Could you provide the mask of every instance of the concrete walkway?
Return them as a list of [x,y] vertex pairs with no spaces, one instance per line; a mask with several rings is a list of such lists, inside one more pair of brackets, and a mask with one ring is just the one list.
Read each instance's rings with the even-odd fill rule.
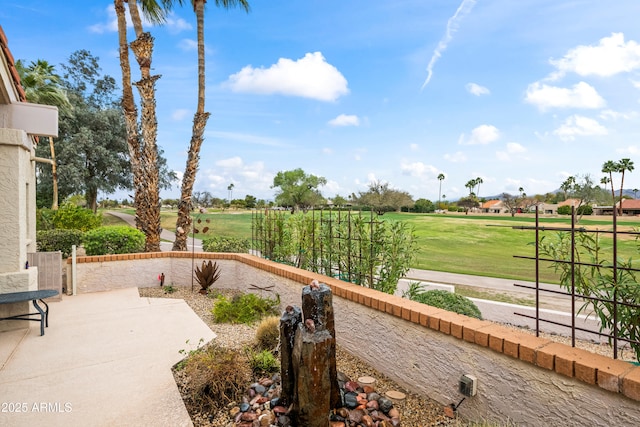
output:
[[192,426],[191,422],[171,373],[171,367],[184,357],[178,351],[194,349],[200,340],[209,341],[216,336],[183,300],[140,298],[136,288],[64,297],[61,302],[50,302],[49,326],[43,336],[39,336],[39,323],[31,322],[31,328],[0,333],[0,405],[0,426],[24,427],[39,426]]

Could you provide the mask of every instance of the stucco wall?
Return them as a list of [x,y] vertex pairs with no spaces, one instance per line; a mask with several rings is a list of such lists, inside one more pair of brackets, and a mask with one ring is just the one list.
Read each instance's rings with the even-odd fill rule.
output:
[[[25,269],[28,251],[36,251],[35,242],[35,174],[33,162],[30,161],[32,150],[31,141],[25,132],[20,130],[0,128],[0,207],[0,234],[2,241],[0,248],[0,293],[37,290],[37,269]],[[6,305],[0,305],[0,318],[28,313],[30,308],[28,301]],[[6,321],[0,323],[0,331],[24,328],[28,327],[31,322]]]
[[[462,397],[458,392],[458,382],[462,374],[474,374],[478,379],[478,395],[465,400],[458,410],[464,418],[503,421],[507,419],[524,426],[625,426],[640,425],[640,367],[539,338],[484,321],[469,318],[291,267],[274,263],[248,255],[230,254],[195,254],[199,257],[217,259],[222,269],[222,277],[214,286],[249,290],[256,287],[269,288],[280,295],[283,305],[300,305],[301,288],[313,278],[317,278],[332,287],[336,322],[336,334],[339,345],[366,361],[381,372],[413,391],[424,394],[444,405],[459,402]],[[81,258],[77,266],[79,289],[92,290],[110,288],[99,281],[127,283],[133,285],[157,286],[157,275],[163,271],[167,278],[166,284],[190,286],[191,254],[179,253],[137,254],[138,259],[124,260],[131,255]],[[105,276],[108,270],[118,276]]]

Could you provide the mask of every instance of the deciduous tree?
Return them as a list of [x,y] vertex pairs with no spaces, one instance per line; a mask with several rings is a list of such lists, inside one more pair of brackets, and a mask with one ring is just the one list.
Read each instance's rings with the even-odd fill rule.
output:
[[307,174],[300,168],[289,171],[280,171],[274,178],[272,188],[277,189],[275,198],[277,205],[289,207],[295,212],[301,209],[305,210],[315,205],[321,204],[324,200],[318,188],[322,186],[327,182],[325,178]]
[[380,216],[386,212],[395,211],[399,211],[404,207],[410,207],[414,205],[413,199],[407,192],[390,188],[388,183],[379,181],[375,181],[369,184],[369,190],[366,192],[360,192],[356,200],[359,205],[369,207]]

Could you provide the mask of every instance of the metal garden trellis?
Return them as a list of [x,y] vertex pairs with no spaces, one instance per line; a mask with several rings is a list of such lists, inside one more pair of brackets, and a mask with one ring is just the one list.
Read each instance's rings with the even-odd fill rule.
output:
[[[540,328],[540,322],[545,322],[565,327],[571,328],[571,334],[572,346],[575,347],[576,335],[576,330],[592,333],[609,338],[613,343],[613,358],[618,359],[618,340],[640,345],[640,341],[619,337],[619,320],[618,316],[620,307],[625,306],[640,309],[640,305],[636,303],[631,303],[618,300],[618,274],[620,270],[640,272],[640,269],[625,267],[618,265],[618,235],[623,234],[640,236],[640,232],[618,231],[616,209],[613,210],[612,225],[612,230],[590,230],[582,227],[577,229],[575,219],[576,215],[575,208],[572,207],[570,227],[541,227],[537,209],[535,217],[535,226],[531,227],[525,226],[514,226],[513,229],[535,230],[535,257],[514,255],[514,258],[526,259],[535,261],[535,286],[519,284],[513,284],[516,286],[535,290],[535,316],[531,316],[520,313],[513,314],[534,319],[536,323],[536,336],[539,336]],[[576,261],[576,233],[603,233],[612,235],[612,254],[613,262],[609,265],[596,264]],[[575,323],[576,317],[575,303],[578,298],[586,300],[602,302],[612,304],[613,330],[605,333],[577,327]],[[612,270],[613,298],[606,299],[591,295],[585,295],[576,292],[576,269],[582,266],[608,269]],[[571,299],[571,325],[546,319],[540,318],[540,292],[545,292],[563,295],[569,295]],[[569,232],[571,236],[571,255],[569,260],[540,258],[540,231],[554,231]],[[540,262],[564,264],[569,265],[571,274],[571,283],[569,291],[553,290],[540,287]]]

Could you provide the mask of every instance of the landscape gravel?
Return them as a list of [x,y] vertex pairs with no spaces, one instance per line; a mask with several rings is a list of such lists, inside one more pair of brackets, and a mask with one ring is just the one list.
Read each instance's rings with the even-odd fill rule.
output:
[[[488,425],[481,422],[469,422],[458,419],[453,419],[446,416],[442,405],[429,398],[413,393],[394,382],[355,356],[338,347],[337,352],[337,368],[353,380],[363,376],[370,376],[376,379],[375,386],[377,392],[382,394],[390,390],[399,391],[406,395],[405,399],[395,404],[402,416],[401,426],[406,427]],[[218,345],[240,350],[253,342],[255,335],[256,325],[215,323],[211,311],[216,295],[210,296],[203,295],[189,288],[177,287],[170,293],[159,287],[152,288],[139,288],[140,297],[159,298],[172,298],[183,299],[192,309],[211,329],[218,336],[214,339]],[[212,417],[196,413],[187,405],[195,427],[229,427],[233,425],[231,419],[224,410]],[[612,351],[609,345],[577,340],[576,346],[611,358]],[[570,338],[557,335],[540,335],[554,341],[571,344]],[[224,290],[215,292],[230,297],[240,291]],[[627,350],[622,352],[626,360],[635,360],[631,351]],[[196,349],[202,343],[188,343],[192,348],[184,349],[188,351]],[[177,377],[178,386],[189,379]],[[520,329],[533,334],[532,330]],[[513,328],[516,326],[504,325]]]

